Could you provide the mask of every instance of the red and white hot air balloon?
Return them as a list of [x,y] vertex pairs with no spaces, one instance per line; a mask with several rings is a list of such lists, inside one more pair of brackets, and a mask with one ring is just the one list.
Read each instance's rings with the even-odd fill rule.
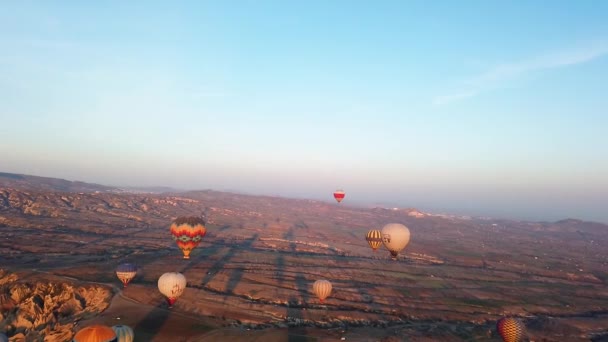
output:
[[345,196],[345,192],[343,190],[339,189],[339,190],[334,191],[333,195],[337,202],[339,203],[343,200]]

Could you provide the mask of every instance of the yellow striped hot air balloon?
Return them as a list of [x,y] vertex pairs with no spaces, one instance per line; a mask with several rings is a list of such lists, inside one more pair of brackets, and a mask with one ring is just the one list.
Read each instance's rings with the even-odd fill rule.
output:
[[199,245],[206,233],[205,222],[202,217],[179,217],[173,221],[171,226],[170,231],[179,248],[182,250],[184,259],[189,259],[191,251]]
[[72,341],[73,342],[117,342],[117,337],[113,329],[107,326],[101,325],[93,325],[84,328],[77,332]]
[[329,281],[325,280],[317,280],[313,285],[313,291],[315,294],[319,299],[322,304],[326,298],[331,294],[332,289],[332,285]]
[[112,326],[112,328],[116,334],[117,336],[117,342],[133,342],[134,340],[134,332],[129,326],[123,325],[114,325],[116,326]]
[[372,248],[375,253],[379,247],[382,246],[383,242],[382,238],[382,234],[380,230],[370,230],[366,235],[366,240],[371,248]]
[[523,323],[517,319],[508,317],[500,319],[497,323],[497,330],[499,334],[502,338],[504,342],[522,342],[524,337],[525,327]]

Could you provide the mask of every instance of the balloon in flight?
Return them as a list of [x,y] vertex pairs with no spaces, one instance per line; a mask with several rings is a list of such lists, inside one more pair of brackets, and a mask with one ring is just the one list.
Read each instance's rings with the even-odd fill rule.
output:
[[179,217],[171,223],[170,231],[179,248],[182,250],[184,259],[189,259],[191,251],[199,245],[206,233],[205,222],[203,218],[199,217]]
[[345,192],[342,190],[336,190],[333,194],[334,197],[338,203],[339,203],[343,200],[345,196]]
[[77,332],[72,341],[73,342],[117,342],[117,337],[113,329],[107,326],[103,325],[93,325],[84,328]]
[[390,253],[393,260],[396,260],[399,253],[401,251],[407,246],[410,240],[410,231],[405,225],[397,223],[391,223],[384,226],[381,232],[384,246],[388,249]]
[[366,240],[371,248],[372,248],[375,253],[379,247],[382,246],[383,241],[382,238],[382,234],[380,230],[370,230],[366,235]]
[[525,328],[524,324],[519,320],[514,318],[509,317],[505,317],[500,319],[497,323],[497,330],[504,342],[519,342],[523,341],[524,336]]
[[318,297],[321,303],[323,303],[326,298],[331,294],[332,289],[332,285],[329,281],[325,280],[317,280],[313,285],[313,290],[314,294]]
[[137,267],[133,264],[128,263],[124,263],[119,265],[116,270],[116,274],[118,278],[123,284],[124,287],[128,287],[127,286],[132,279],[136,276],[137,272]]
[[183,274],[175,272],[170,272],[162,274],[158,280],[158,288],[161,293],[165,296],[170,307],[172,307],[175,302],[182,294],[186,286],[187,282],[185,277]]
[[111,327],[114,331],[117,337],[117,342],[133,342],[134,340],[134,333],[133,329],[128,326],[124,325],[116,325]]

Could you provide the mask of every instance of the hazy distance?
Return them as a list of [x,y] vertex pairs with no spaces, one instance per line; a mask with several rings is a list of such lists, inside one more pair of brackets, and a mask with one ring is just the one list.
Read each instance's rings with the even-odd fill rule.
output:
[[554,220],[569,217],[608,222],[608,147],[605,82],[608,77],[608,2],[547,4],[519,1],[501,4],[479,2],[434,4],[422,1],[367,3],[312,1],[296,4],[276,1],[208,2],[183,2],[178,5],[111,2],[96,3],[13,2],[0,4],[0,171],[64,178],[120,186],[169,186],[184,189],[212,189],[329,200],[334,189],[343,188],[348,192],[344,204],[408,206],[426,210],[538,220]]

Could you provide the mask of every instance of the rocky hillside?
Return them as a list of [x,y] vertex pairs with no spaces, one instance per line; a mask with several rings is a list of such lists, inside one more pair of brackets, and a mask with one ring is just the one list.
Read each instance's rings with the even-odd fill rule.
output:
[[0,270],[0,331],[5,331],[12,341],[24,341],[27,335],[27,341],[63,342],[72,339],[75,322],[95,316],[107,308],[112,295],[110,288],[99,285],[78,286],[70,283],[44,280],[31,280],[19,279],[19,275]]
[[70,181],[62,179],[26,175],[10,173],[0,172],[0,187],[24,189],[42,191],[54,191],[77,192],[93,192],[98,191],[102,192],[115,190],[115,188],[101,185],[76,181]]

